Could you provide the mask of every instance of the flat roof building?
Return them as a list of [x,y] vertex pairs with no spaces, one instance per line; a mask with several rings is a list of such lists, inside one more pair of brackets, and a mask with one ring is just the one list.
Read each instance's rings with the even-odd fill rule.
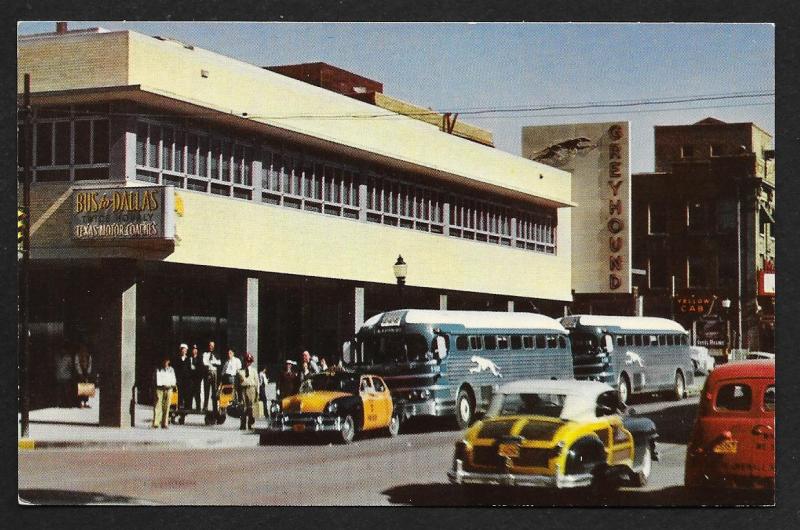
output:
[[[18,37],[18,93],[22,92],[24,74],[30,74],[33,115],[31,234],[31,298],[32,350],[41,362],[31,377],[34,404],[46,401],[44,389],[52,385],[55,353],[87,343],[103,380],[100,409],[100,424],[125,426],[133,385],[144,395],[158,357],[177,352],[178,344],[217,342],[219,351],[252,352],[259,366],[276,367],[305,348],[330,361],[370,314],[402,306],[428,308],[530,310],[530,304],[556,317],[570,298],[570,174],[439,130],[427,123],[380,108],[393,119],[375,119],[377,106],[178,41],[131,32],[94,29]],[[408,265],[406,285],[400,292],[391,268],[400,254]]]

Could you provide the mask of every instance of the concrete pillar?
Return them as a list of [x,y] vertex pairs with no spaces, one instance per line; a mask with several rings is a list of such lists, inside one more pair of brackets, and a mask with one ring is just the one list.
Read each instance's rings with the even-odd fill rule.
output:
[[515,304],[514,300],[508,300],[507,305],[507,311],[510,312],[514,312],[515,310]]
[[246,351],[252,354],[257,367],[258,359],[259,294],[259,278],[231,277],[228,282],[228,348],[233,348],[239,357]]
[[102,291],[104,299],[99,314],[97,334],[98,340],[97,351],[91,352],[100,377],[99,425],[103,426],[124,428],[131,425],[130,407],[136,375],[136,365],[137,285],[135,263],[110,261],[103,265],[103,276],[99,281],[103,286]]
[[446,294],[440,294],[439,297],[439,309],[442,310],[447,310],[448,302],[448,295]]
[[359,221],[366,222],[367,218],[368,192],[367,184],[363,183],[358,186],[357,192],[359,199],[359,206],[358,217]]
[[365,320],[365,291],[363,287],[355,287],[353,295],[354,305],[353,318],[354,328],[354,332],[357,332],[363,324]]
[[136,108],[134,104],[127,102],[111,102],[110,107],[111,115],[109,119],[110,163],[109,171],[111,180],[136,179]]

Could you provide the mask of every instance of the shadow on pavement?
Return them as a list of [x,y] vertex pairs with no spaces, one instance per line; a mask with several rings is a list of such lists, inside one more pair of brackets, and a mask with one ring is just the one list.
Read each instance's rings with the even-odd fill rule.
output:
[[391,504],[418,506],[573,506],[717,506],[770,505],[774,503],[772,492],[712,492],[700,497],[680,486],[676,486],[654,491],[630,490],[613,491],[593,496],[583,490],[528,489],[496,487],[477,487],[466,489],[461,487],[443,483],[430,483],[426,484],[409,484],[392,487],[382,492]]
[[658,442],[666,443],[687,444],[697,415],[698,407],[697,403],[690,403],[682,404],[676,403],[675,405],[655,411],[637,414],[651,419],[656,425],[659,437]]
[[19,501],[40,505],[75,505],[98,504],[156,504],[149,501],[130,497],[104,494],[103,493],[48,489],[19,489]]

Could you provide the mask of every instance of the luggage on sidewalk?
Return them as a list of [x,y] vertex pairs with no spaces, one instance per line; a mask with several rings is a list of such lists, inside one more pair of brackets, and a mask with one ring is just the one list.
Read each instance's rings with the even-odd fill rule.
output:
[[94,383],[77,382],[77,395],[79,398],[84,397],[94,397],[96,391]]

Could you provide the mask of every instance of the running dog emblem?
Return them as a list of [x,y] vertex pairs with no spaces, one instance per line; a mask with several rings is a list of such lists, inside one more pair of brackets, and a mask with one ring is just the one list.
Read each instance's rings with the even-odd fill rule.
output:
[[631,364],[638,363],[640,367],[643,367],[643,361],[641,357],[636,353],[635,352],[627,351],[626,354],[626,364]]
[[494,375],[498,377],[503,377],[498,368],[496,364],[490,360],[479,356],[472,356],[470,360],[478,365],[469,369],[469,373],[479,373],[488,370]]

